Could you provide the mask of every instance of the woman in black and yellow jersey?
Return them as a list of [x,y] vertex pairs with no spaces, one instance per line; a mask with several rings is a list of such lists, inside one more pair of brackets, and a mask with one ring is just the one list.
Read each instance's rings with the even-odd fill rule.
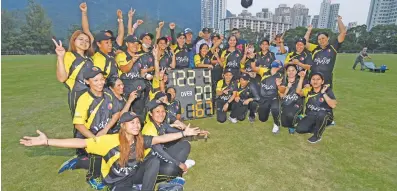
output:
[[93,65],[92,60],[89,58],[92,54],[90,39],[88,35],[77,29],[72,35],[70,39],[69,50],[65,54],[65,50],[62,46],[62,42],[57,43],[53,38],[56,48],[55,50],[57,55],[57,69],[56,73],[58,81],[64,83],[68,90],[68,100],[69,108],[71,112],[72,116],[74,116],[75,107],[78,99],[88,88],[84,82],[84,78],[83,73],[86,68],[91,68]]
[[238,41],[236,36],[230,36],[228,39],[228,48],[222,51],[221,57],[222,65],[224,69],[231,69],[231,71],[233,75],[234,80],[238,80],[240,77],[240,65],[241,63],[245,63],[248,50],[246,47],[244,54],[238,49],[236,48],[237,44]]
[[176,64],[175,69],[184,69],[189,67],[189,50],[185,43],[185,36],[184,32],[181,32],[177,34],[177,43],[171,45],[172,52],[175,54],[175,62]]
[[248,47],[247,57],[246,61],[241,63],[240,70],[241,73],[244,74],[248,74],[250,77],[250,82],[255,85],[258,85],[260,81],[260,76],[254,71],[253,67],[256,63],[256,55],[254,52],[254,48],[251,46]]
[[298,116],[302,113],[303,109],[303,98],[295,92],[298,85],[298,75],[297,77],[298,72],[297,65],[293,64],[286,64],[286,78],[283,80],[283,84],[281,86],[285,88],[284,93],[280,95],[281,99],[281,125],[288,128],[291,135],[296,131],[294,127],[298,121]]
[[112,41],[113,37],[111,37],[105,34],[105,32],[99,32],[95,37],[95,41],[98,47],[98,51],[96,52],[92,58],[93,60],[94,66],[96,66],[100,68],[105,74],[104,78],[111,77],[118,77],[119,75],[119,70],[116,62],[114,57],[108,54],[112,52]]
[[275,134],[279,133],[280,119],[279,92],[283,93],[284,92],[280,86],[282,82],[283,76],[280,71],[282,68],[282,64],[277,60],[270,65],[271,69],[264,68],[260,68],[258,74],[262,76],[260,84],[260,95],[261,99],[259,100],[259,104],[258,113],[260,122],[266,122],[268,119],[271,111],[273,117],[274,123],[272,132]]
[[[216,113],[218,122],[223,123],[226,121],[227,117],[227,111],[229,111],[233,108],[234,100],[237,95],[237,83],[233,78],[232,68],[228,68],[224,70],[224,79],[218,81],[216,89],[216,97],[217,95],[216,103],[217,111]],[[231,120],[231,118],[229,115],[229,120]]]
[[275,59],[275,54],[269,50],[270,44],[268,40],[262,40],[260,43],[260,52],[256,53],[256,63],[251,65],[253,66],[252,67],[255,72],[258,72],[260,68],[270,68],[271,65],[276,58]]
[[165,37],[160,37],[162,38],[157,39],[158,52],[160,57],[159,60],[159,65],[161,69],[165,69],[168,70],[172,68],[175,68],[175,55],[170,52],[172,51],[168,51],[167,47],[168,41],[169,40]]
[[308,42],[306,45],[307,49],[312,52],[314,65],[311,68],[311,72],[321,72],[324,76],[325,84],[330,84],[331,89],[333,86],[333,70],[336,62],[336,58],[338,53],[338,51],[345,39],[346,33],[346,28],[342,21],[342,17],[338,16],[337,20],[339,32],[340,33],[332,45],[329,41],[329,36],[327,32],[322,32],[317,35],[318,45],[313,44],[309,43],[310,36],[312,28],[310,25],[305,36],[306,41]]
[[[151,152],[163,160],[160,163],[160,169],[159,174],[165,176],[167,180],[173,178],[176,176],[181,176],[183,172],[187,172],[187,167],[185,163],[187,159],[190,152],[191,146],[189,142],[185,140],[179,140],[176,142],[174,142],[160,146],[153,147],[150,149],[145,150],[145,155]],[[151,100],[147,105],[149,113],[149,121],[145,125],[142,131],[142,135],[154,136],[158,136],[170,133],[180,132],[182,130],[171,127],[170,124],[165,121],[167,113],[166,112],[166,104],[158,100]]]
[[[217,82],[222,79],[223,68],[221,67],[222,62],[220,59],[222,51],[220,47],[218,46],[213,46],[215,47],[211,48],[209,53],[208,54],[211,60],[211,64],[214,66],[211,72],[213,86],[213,90],[215,90]],[[212,41],[215,45],[220,44],[218,45],[222,44],[223,40],[223,36],[217,33],[214,33],[211,39]],[[215,95],[215,91],[214,92]]]
[[171,124],[178,120],[179,122],[181,119],[181,105],[180,101],[176,99],[176,89],[172,87],[170,87],[166,89],[167,97],[169,103],[167,106],[167,117],[169,120],[168,122]]
[[204,43],[205,44],[201,44],[199,48],[199,53],[194,56],[194,61],[196,69],[197,68],[202,68],[213,69],[214,65],[213,67],[210,57],[208,56],[209,50],[209,49],[208,45]]
[[200,129],[187,127],[183,132],[174,133],[158,136],[143,136],[140,132],[141,126],[137,115],[130,112],[126,112],[120,117],[121,129],[119,134],[105,135],[100,137],[96,137],[84,139],[79,138],[69,139],[50,139],[43,133],[37,130],[39,136],[35,137],[24,136],[19,143],[26,146],[49,146],[67,148],[85,149],[89,153],[102,156],[102,164],[101,173],[105,182],[112,190],[117,191],[131,190],[134,184],[142,184],[142,190],[153,190],[156,182],[156,178],[159,171],[159,160],[154,157],[145,160],[144,149],[150,148],[153,145],[165,143],[179,139],[188,136],[193,136],[198,134]]
[[[292,64],[296,65],[296,68],[298,73],[304,70],[310,70],[313,65],[312,54],[308,51],[307,51],[305,47],[306,45],[306,39],[302,38],[299,38],[296,42],[296,50],[288,54],[285,61],[287,67],[288,64]],[[307,73],[305,84],[308,84],[308,73]]]
[[336,107],[337,103],[336,99],[332,90],[329,85],[325,85],[325,79],[323,73],[312,73],[310,80],[310,87],[302,88],[305,75],[306,71],[299,72],[300,77],[298,87],[297,85],[296,93],[306,98],[305,99],[306,104],[305,111],[306,116],[303,119],[299,121],[296,127],[296,132],[301,133],[313,133],[313,136],[307,140],[311,143],[316,143],[321,141],[322,136],[326,126],[331,124],[333,120],[333,114],[332,110]]

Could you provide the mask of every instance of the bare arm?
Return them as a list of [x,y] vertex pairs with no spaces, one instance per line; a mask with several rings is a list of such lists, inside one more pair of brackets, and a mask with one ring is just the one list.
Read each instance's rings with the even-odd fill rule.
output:
[[306,48],[309,49],[310,45],[309,41],[310,43],[310,37],[312,30],[312,25],[309,25],[309,26],[306,33],[304,37],[306,41]]
[[128,35],[133,35],[133,33],[134,33],[132,24],[133,20],[133,16],[135,12],[136,11],[131,9],[133,8],[131,7],[128,13],[128,20],[127,29]]
[[158,28],[156,28],[156,42],[161,36],[161,31],[164,25],[164,21],[162,21],[161,23],[160,21]]
[[345,40],[346,33],[346,29],[342,21],[342,17],[340,16],[339,15],[337,20],[339,32],[340,33],[338,37],[338,42],[341,43]]
[[332,109],[336,108],[337,102],[337,101],[331,98],[326,94],[323,94],[323,96],[326,102]]
[[284,38],[285,32],[284,32],[280,40],[281,41],[280,44],[280,51],[283,55],[284,54],[287,52],[284,45]]
[[88,8],[85,2],[84,2],[80,4],[80,9],[82,13],[82,26],[83,32],[87,34],[90,38],[91,39],[91,43],[95,42],[94,41],[94,37],[90,31],[89,26],[88,18],[87,13]]
[[300,78],[296,89],[296,93],[301,96],[304,96],[304,93],[302,89],[305,75],[306,75],[306,71],[303,71],[299,73]]
[[110,129],[115,126],[115,125],[119,119],[121,115],[121,112],[116,112],[118,113],[113,114],[111,119],[107,125],[106,124],[105,128],[99,131],[96,136],[97,137],[107,134]]
[[63,47],[61,41],[59,41],[59,44],[57,43],[55,39],[52,39],[56,47],[55,51],[57,55],[57,65],[56,70],[57,80],[62,83],[66,81],[68,77],[68,74],[65,68],[64,60],[66,51]]
[[185,129],[183,132],[174,133],[164,134],[166,135],[157,136],[153,137],[152,141],[152,145],[164,143],[170,142],[184,137],[185,136],[192,136],[196,135],[200,133],[200,129],[198,127],[192,128],[190,128],[190,123]]
[[93,133],[86,128],[83,124],[75,124],[75,128],[84,136],[88,138],[91,138],[96,137]]
[[118,35],[116,39],[116,43],[120,46],[124,45],[123,44],[124,34],[125,30],[124,32],[124,28],[122,12],[119,8],[119,10],[117,10],[118,22]]
[[76,138],[72,139],[48,139],[46,135],[40,131],[39,130],[35,131],[40,135],[36,137],[25,136],[21,139],[20,140],[20,144],[24,145],[25,146],[50,146],[64,148],[83,148],[87,147],[85,139],[80,139]]

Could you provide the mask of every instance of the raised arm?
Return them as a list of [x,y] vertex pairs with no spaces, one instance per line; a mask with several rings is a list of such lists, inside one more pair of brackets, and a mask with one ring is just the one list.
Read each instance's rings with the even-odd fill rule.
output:
[[284,45],[284,40],[285,32],[284,32],[280,39],[280,52],[283,54],[287,53],[287,51]]
[[124,34],[125,33],[124,29],[123,18],[122,12],[119,8],[117,11],[118,23],[118,35],[116,39],[116,43],[120,46],[124,45],[123,44]]
[[36,137],[25,136],[21,139],[20,140],[20,144],[30,147],[31,146],[50,146],[64,148],[85,148],[87,145],[85,139],[80,139],[76,138],[70,139],[48,139],[46,135],[40,131],[39,130],[35,131],[40,135]]
[[338,16],[337,20],[339,32],[340,33],[338,37],[338,42],[341,43],[345,40],[346,32],[346,28],[343,23],[342,21],[342,17],[340,16]]
[[175,31],[174,31],[176,26],[175,23],[170,23],[169,25],[171,37],[172,38],[171,43],[171,45],[175,45],[176,44]]
[[65,68],[64,60],[65,56],[65,52],[66,52],[62,45],[62,43],[60,40],[58,45],[55,39],[52,39],[56,47],[55,51],[57,55],[57,63],[56,72],[57,80],[62,83],[66,81],[68,77],[68,74]]
[[156,42],[161,36],[161,32],[164,25],[164,21],[160,22],[159,22],[158,26],[159,25],[157,29],[156,27]]
[[306,40],[306,48],[309,49],[310,49],[310,42],[309,44],[310,40],[310,36],[313,28],[312,25],[309,25],[307,29],[307,31],[304,37]]
[[82,13],[82,26],[83,32],[87,34],[90,38],[91,39],[91,43],[95,42],[94,41],[94,37],[90,31],[89,26],[87,11],[88,9],[87,4],[84,2],[80,4],[80,9]]
[[133,35],[134,31],[133,33],[133,25],[132,27],[133,17],[135,12],[135,8],[133,11],[132,7],[131,7],[128,13],[128,19],[127,30],[127,34],[129,35]]
[[332,109],[336,108],[337,103],[336,99],[332,99],[335,97],[333,95],[329,95],[327,94],[327,90],[329,86],[330,85],[324,85],[324,86],[321,91],[321,92],[323,95],[323,97],[326,102]]
[[306,70],[304,71],[299,72],[299,76],[300,76],[298,84],[296,89],[296,93],[301,96],[304,96],[304,93],[302,89],[303,87],[304,78],[305,78],[307,70],[306,72]]

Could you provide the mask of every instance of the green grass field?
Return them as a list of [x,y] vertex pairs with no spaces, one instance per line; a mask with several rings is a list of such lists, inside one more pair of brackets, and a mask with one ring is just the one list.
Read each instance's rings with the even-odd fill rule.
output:
[[[397,55],[371,55],[376,64],[387,64],[391,70],[384,74],[377,74],[350,70],[356,55],[346,55],[340,54],[335,69],[335,93],[339,104],[335,112],[336,126],[327,129],[320,144],[311,145],[305,140],[311,135],[289,135],[286,128],[277,136],[271,133],[272,119],[265,123],[256,122],[252,128],[246,121],[235,125],[229,123],[221,124],[216,123],[214,118],[192,121],[192,123],[210,131],[212,136],[208,142],[193,142],[192,152],[189,158],[196,160],[196,166],[191,169],[186,176],[186,191],[200,191],[237,190],[241,191],[268,190],[397,190],[397,184],[397,116],[397,85],[392,83],[397,79]],[[57,175],[58,167],[74,154],[74,150],[42,147],[28,148],[19,145],[19,139],[24,135],[35,135],[35,130],[40,129],[50,137],[67,138],[72,135],[72,126],[67,104],[67,89],[55,79],[55,56],[50,56],[2,56],[2,139],[1,143],[2,155],[2,190],[8,191],[25,190],[90,190],[85,181],[85,171],[72,171]]]

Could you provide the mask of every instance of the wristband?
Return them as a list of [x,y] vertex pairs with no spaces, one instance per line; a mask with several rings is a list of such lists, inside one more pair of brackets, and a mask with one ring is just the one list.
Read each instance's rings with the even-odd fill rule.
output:
[[133,26],[134,29],[138,28],[139,24],[138,26],[138,23],[135,23]]
[[124,20],[122,19],[117,19],[118,22],[122,22]]
[[47,140],[47,145],[45,146],[49,146],[48,139]]

